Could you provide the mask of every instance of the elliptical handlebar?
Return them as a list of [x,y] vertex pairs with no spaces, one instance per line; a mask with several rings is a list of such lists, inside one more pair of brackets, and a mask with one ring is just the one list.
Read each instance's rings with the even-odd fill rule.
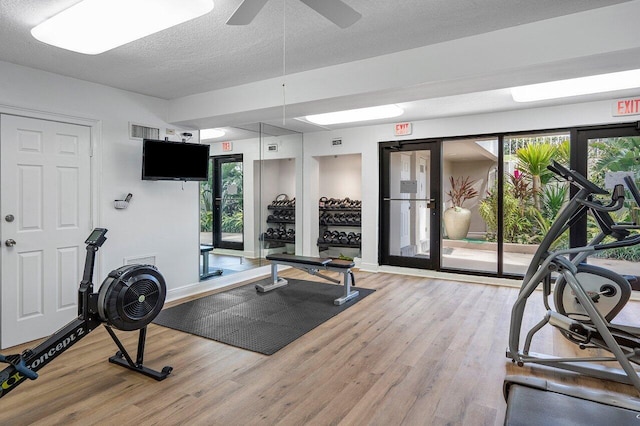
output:
[[564,178],[566,180],[580,187],[585,189],[591,193],[603,195],[609,193],[605,189],[601,188],[590,181],[583,176],[579,173],[573,170],[569,170],[554,160],[553,159],[551,164],[547,166],[548,170],[549,170]]
[[[623,208],[625,199],[625,190],[623,184],[616,184],[611,194],[611,202],[605,205],[598,201],[593,201],[590,195],[582,199],[578,199],[577,202],[591,211],[602,231],[607,235],[614,237],[620,242],[624,240],[629,234],[629,230],[637,229],[636,224],[619,224],[614,222],[609,213]],[[608,191],[598,186],[574,170],[569,170],[554,160],[547,168],[570,183],[575,185],[591,194],[608,194]],[[627,175],[623,180],[629,189],[638,205],[640,206],[640,192],[631,178]]]
[[635,245],[640,244],[640,234],[634,234],[633,236],[622,239],[621,240],[608,243],[598,244],[592,246],[593,250],[603,250],[615,248],[626,247]]
[[[620,209],[624,206],[625,196],[624,184],[616,184],[611,194],[612,199],[610,203],[606,205],[599,202],[588,199],[578,200],[579,204],[591,210],[603,232],[608,235],[614,234],[618,241],[593,245],[591,249],[596,251],[630,246],[640,244],[640,234],[635,234],[629,237],[629,230],[639,228],[635,223],[629,224],[616,224],[608,213]],[[554,160],[547,168],[569,182],[578,186],[593,194],[608,194],[606,190],[596,185],[574,170],[569,170]],[[633,197],[637,205],[640,206],[640,191],[631,176],[625,176],[623,180]]]
[[[619,196],[618,191],[614,191],[612,198],[612,202],[607,205],[586,200],[580,200],[579,203],[590,209],[594,210],[598,212],[609,212],[616,211],[622,208],[624,204],[625,199],[624,194],[621,196]],[[622,188],[622,185],[616,185],[616,188]]]
[[630,177],[632,176],[625,176],[624,179],[623,179],[626,185],[633,197],[637,205],[640,207],[640,192],[634,181],[635,180]]

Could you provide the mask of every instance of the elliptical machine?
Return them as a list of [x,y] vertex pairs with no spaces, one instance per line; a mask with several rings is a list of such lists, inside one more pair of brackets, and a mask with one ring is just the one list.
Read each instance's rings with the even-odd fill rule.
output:
[[[630,232],[640,228],[634,224],[616,224],[608,214],[623,207],[625,194],[624,185],[617,184],[611,194],[611,202],[606,206],[592,197],[609,193],[597,186],[578,173],[553,162],[548,168],[578,188],[577,192],[559,214],[537,250],[525,275],[519,295],[512,309],[507,357],[522,367],[525,363],[537,363],[632,385],[640,392],[640,377],[631,363],[640,364],[640,328],[610,323],[629,300],[631,287],[627,279],[613,271],[581,263],[590,255],[597,251],[640,244],[640,235]],[[530,352],[533,336],[547,324],[554,326],[568,339],[583,348],[600,348],[610,352],[612,356],[572,357],[564,358]],[[573,224],[588,213],[592,213],[602,231],[587,246],[554,251],[550,251],[552,244]],[[529,298],[541,284],[544,304],[547,310],[545,317],[528,332],[522,349],[520,343],[522,323],[525,307]],[[636,203],[640,204],[640,193],[631,178],[625,178],[624,182],[632,194]],[[551,308],[548,299],[552,292],[552,273],[558,273],[554,294],[555,309]],[[616,360],[623,370],[603,366],[598,363]],[[605,237],[612,237],[615,241],[604,243]]]
[[[27,379],[35,380],[38,376],[38,371],[93,330],[103,324],[119,349],[115,355],[109,358],[109,362],[119,365],[158,380],[164,380],[171,372],[173,367],[165,366],[160,372],[150,369],[143,365],[143,360],[147,326],[162,309],[166,296],[166,284],[164,278],[153,265],[127,265],[111,271],[103,282],[98,292],[94,294],[92,282],[96,253],[106,240],[107,229],[95,228],[86,241],[86,254],[83,278],[80,284],[78,298],[78,317],[56,332],[34,349],[27,349],[20,354],[8,355],[0,355],[0,362],[11,364],[0,372],[0,399]],[[125,331],[139,330],[139,335],[136,360],[132,359],[114,332],[113,328]]]

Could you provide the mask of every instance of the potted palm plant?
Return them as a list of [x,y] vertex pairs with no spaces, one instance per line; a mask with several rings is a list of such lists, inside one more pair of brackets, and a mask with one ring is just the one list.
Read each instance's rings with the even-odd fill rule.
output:
[[469,176],[465,177],[461,176],[455,179],[451,176],[449,177],[451,189],[447,193],[452,206],[445,210],[443,217],[444,224],[448,239],[454,239],[458,240],[466,237],[470,226],[471,214],[470,210],[463,207],[463,203],[478,196],[478,193],[473,185],[476,181],[471,181]]

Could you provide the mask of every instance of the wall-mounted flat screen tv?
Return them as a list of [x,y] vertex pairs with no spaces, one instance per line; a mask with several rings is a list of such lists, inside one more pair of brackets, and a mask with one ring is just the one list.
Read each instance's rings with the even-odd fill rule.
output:
[[189,181],[204,181],[208,180],[209,144],[199,144],[148,139],[143,139],[142,176],[142,180],[166,180]]

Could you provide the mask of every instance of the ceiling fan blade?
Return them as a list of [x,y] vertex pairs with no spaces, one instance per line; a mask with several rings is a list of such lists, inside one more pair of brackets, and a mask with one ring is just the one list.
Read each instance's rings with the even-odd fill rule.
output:
[[334,23],[341,28],[347,28],[359,20],[363,16],[341,0],[300,0],[305,4]]
[[264,6],[268,0],[243,0],[235,11],[230,18],[226,22],[227,25],[248,25],[257,15]]

